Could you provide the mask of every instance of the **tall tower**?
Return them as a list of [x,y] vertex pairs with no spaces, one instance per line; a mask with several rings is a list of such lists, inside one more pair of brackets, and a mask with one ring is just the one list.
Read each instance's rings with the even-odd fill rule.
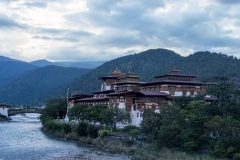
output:
[[105,91],[114,89],[113,86],[113,84],[117,82],[119,78],[124,77],[122,76],[126,75],[119,70],[117,69],[113,71],[111,75],[105,76],[98,78],[98,79],[102,80],[101,89],[101,91]]

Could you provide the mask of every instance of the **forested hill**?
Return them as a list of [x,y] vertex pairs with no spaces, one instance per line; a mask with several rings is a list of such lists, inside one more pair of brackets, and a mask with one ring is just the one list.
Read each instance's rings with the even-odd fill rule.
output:
[[111,74],[111,72],[117,68],[125,72],[131,71],[140,76],[142,81],[148,81],[152,80],[152,77],[158,75],[167,73],[170,70],[174,68],[179,69],[185,73],[194,74],[199,76],[198,78],[202,80],[207,80],[213,77],[218,76],[226,76],[231,78],[240,79],[240,60],[234,57],[221,54],[206,52],[198,52],[188,56],[184,57],[172,51],[164,49],[152,49],[136,54],[134,54],[115,59],[105,63],[85,75],[80,77],[74,82],[69,85],[72,91],[91,92],[100,89],[100,82],[96,78],[106,75]]
[[25,105],[37,105],[45,103],[48,98],[62,96],[61,92],[64,87],[65,86],[74,80],[78,77],[90,71],[88,69],[72,68],[68,67],[50,66],[39,68],[32,71],[25,73],[13,80],[3,87],[0,88],[0,102],[12,104]]
[[26,62],[21,61],[17,60],[2,56],[0,56],[0,87],[4,87],[6,83],[7,83],[11,80],[19,76],[20,75],[33,70],[37,68],[39,68],[35,66]]

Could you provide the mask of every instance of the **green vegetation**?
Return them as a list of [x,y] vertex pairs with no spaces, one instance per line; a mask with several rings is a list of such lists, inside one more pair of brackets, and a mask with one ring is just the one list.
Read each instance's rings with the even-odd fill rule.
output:
[[[55,132],[65,134],[72,133],[78,136],[88,136],[96,139],[99,135],[103,137],[109,134],[110,130],[116,130],[117,123],[125,124],[130,122],[130,114],[124,110],[117,108],[110,108],[104,105],[89,106],[85,105],[77,105],[71,108],[68,113],[70,120],[73,120],[72,123],[64,123],[56,119],[64,119],[65,114],[66,116],[67,108],[66,101],[62,99],[54,99],[49,101],[41,116],[41,120],[43,124],[43,129],[48,132],[55,133]],[[103,129],[98,133],[100,128]]]
[[226,79],[222,78],[218,79],[218,83],[209,90],[210,94],[215,96],[217,100],[207,104],[205,101],[196,99],[182,98],[176,99],[172,106],[163,107],[160,114],[150,110],[145,111],[143,115],[143,122],[141,128],[143,133],[148,136],[148,141],[154,143],[160,148],[164,147],[176,149],[191,152],[207,151],[216,157],[235,158],[239,157],[240,149],[240,117],[239,119],[240,111],[239,107],[240,105],[240,93],[236,86],[235,86]]
[[1,114],[0,115],[0,122],[3,121],[9,121],[11,119]]
[[[49,120],[43,124],[43,132],[62,138],[90,145],[100,149],[103,149],[109,152],[116,153],[121,153],[126,154],[132,156],[133,159],[138,160],[156,160],[160,159],[167,160],[177,159],[181,160],[188,159],[197,160],[206,159],[211,160],[215,159],[206,155],[192,154],[187,154],[186,152],[178,151],[172,151],[168,149],[164,148],[160,150],[153,144],[139,144],[135,143],[131,140],[126,140],[122,141],[114,140],[107,139],[109,134],[109,130],[104,129],[98,130],[99,129],[90,130],[87,128],[93,128],[93,126],[86,123],[65,123],[59,120]],[[131,131],[136,132],[136,128]],[[99,138],[96,138],[97,134],[98,133]]]
[[[164,148],[160,150],[155,143],[135,143],[139,137],[142,137],[143,133],[141,129],[137,127],[133,126],[127,126],[122,129],[117,129],[117,133],[123,132],[128,136],[121,140],[112,140],[107,137],[111,134],[111,130],[115,130],[116,122],[125,122],[129,121],[129,114],[121,110],[118,110],[101,105],[95,106],[77,105],[69,110],[69,116],[73,121],[66,123],[61,119],[56,118],[64,118],[64,114],[66,113],[66,102],[61,99],[56,99],[49,101],[46,107],[41,116],[41,120],[43,125],[43,131],[49,134],[54,135],[58,137],[76,141],[82,143],[88,144],[101,149],[104,149],[110,152],[117,153],[122,153],[130,155],[135,159],[144,160],[144,159],[148,160],[163,159],[197,159],[212,159],[205,155],[190,155],[184,152],[171,151]],[[155,113],[147,110],[145,115]],[[97,126],[92,124],[95,123],[100,124]],[[148,137],[152,137],[150,131]],[[157,119],[157,113],[156,116],[151,118]],[[151,128],[151,126],[144,126],[149,127]]]
[[107,127],[112,129],[115,130],[116,130],[117,126],[117,124],[128,124],[130,121],[130,114],[127,112],[125,110],[114,107],[110,107],[103,105],[88,106],[86,105],[76,105],[70,109],[68,115],[70,119],[70,120],[74,120],[80,122],[80,121],[85,122],[96,124],[97,123],[101,126]]

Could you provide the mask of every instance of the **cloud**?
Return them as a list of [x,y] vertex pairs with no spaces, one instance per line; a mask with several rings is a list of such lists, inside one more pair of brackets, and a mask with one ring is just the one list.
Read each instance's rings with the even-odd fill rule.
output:
[[34,1],[30,2],[26,2],[21,5],[31,8],[33,7],[34,8],[46,8],[47,7],[47,3],[42,1]]
[[38,32],[33,38],[49,40],[55,40],[70,41],[74,42],[79,41],[90,36],[93,36],[94,34],[87,31],[77,30],[58,29],[48,28],[39,28],[41,29],[37,29],[37,33]]
[[1,15],[0,13],[0,28],[6,29],[11,28],[22,28],[22,29],[26,27],[27,26],[23,26],[25,25],[19,23],[8,17],[4,15]]
[[[0,34],[3,36],[0,39],[0,51],[12,56],[25,60],[34,60],[40,58],[45,58],[53,60],[107,60],[125,55],[131,50],[140,51],[153,48],[164,48],[171,49],[183,55],[187,55],[200,50],[207,50],[221,52],[240,57],[240,22],[239,18],[240,14],[238,1],[228,0],[216,0],[188,1],[164,0],[160,1],[152,0],[120,0],[116,1],[112,0],[48,0],[44,1],[40,0],[16,0],[10,1],[4,0],[0,2]],[[15,40],[15,35],[22,35]]]
[[216,2],[218,2],[228,4],[239,4],[240,2],[240,1],[236,0],[216,0]]

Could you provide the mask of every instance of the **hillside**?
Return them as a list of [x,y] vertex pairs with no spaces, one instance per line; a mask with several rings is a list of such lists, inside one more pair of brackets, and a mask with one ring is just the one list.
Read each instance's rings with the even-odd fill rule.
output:
[[186,57],[181,56],[172,51],[164,49],[152,49],[140,53],[126,56],[107,62],[85,75],[80,77],[68,86],[72,86],[71,90],[74,91],[89,92],[101,89],[100,88],[100,83],[97,78],[111,73],[116,68],[126,72],[131,71],[140,76],[142,81],[148,81],[152,80],[152,77],[158,75],[167,73],[170,70],[174,68],[180,69],[182,72],[186,73],[199,75],[199,80],[208,80],[216,76],[227,76],[236,79],[240,80],[240,60],[234,57],[221,54],[206,52],[198,52],[193,54]]
[[83,74],[87,73],[89,71],[88,69],[70,68],[61,67],[55,66],[49,66],[40,68],[37,69],[20,76],[16,79],[9,83],[4,87],[0,89],[0,102],[19,104],[24,104],[22,105],[29,104],[38,104],[45,101],[47,99],[52,97],[61,96],[57,93],[59,93],[59,88],[64,88],[64,86]]
[[26,62],[20,61],[6,57],[0,56],[0,87],[3,86],[11,80],[17,77],[22,74],[26,73],[35,69],[39,67],[33,65]]

